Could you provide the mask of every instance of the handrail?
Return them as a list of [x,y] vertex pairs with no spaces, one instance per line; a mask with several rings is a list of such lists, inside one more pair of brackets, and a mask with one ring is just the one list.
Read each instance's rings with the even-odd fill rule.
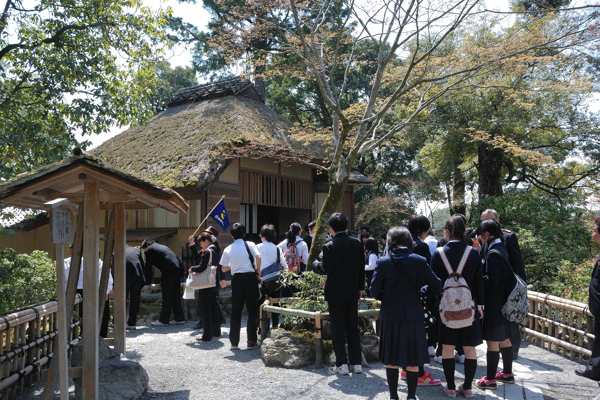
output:
[[[32,383],[41,379],[41,368],[49,366],[48,361],[52,358],[57,334],[57,323],[58,305],[56,300],[39,304],[10,313],[0,315],[0,398],[16,398],[18,393],[22,392],[25,387],[29,387]],[[77,321],[72,323],[68,338],[69,344],[74,344],[78,342],[77,328],[82,322]],[[81,302],[81,296],[77,295],[75,301],[76,306]]]
[[533,344],[570,358],[583,362],[588,360],[591,355],[591,350],[595,337],[593,333],[594,317],[587,304],[562,298],[555,296],[538,292],[528,291],[528,298],[530,302],[529,311],[526,318],[522,323],[521,330],[524,338]]

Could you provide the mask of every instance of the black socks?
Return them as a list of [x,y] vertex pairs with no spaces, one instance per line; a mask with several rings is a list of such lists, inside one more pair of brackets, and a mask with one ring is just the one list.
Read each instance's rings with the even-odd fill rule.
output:
[[[442,358],[442,365],[448,388],[448,389],[452,390],[456,390],[455,381],[454,379],[455,375],[455,358]],[[466,370],[466,363],[465,368]]]
[[472,387],[472,383],[474,379],[476,373],[477,365],[477,359],[465,359],[464,367],[465,375],[465,381],[462,387],[466,390],[470,390]]
[[397,368],[386,368],[386,377],[387,377],[390,394],[390,398],[393,399],[399,399],[398,390],[397,392],[398,387],[399,375],[399,369]]
[[511,374],[512,372],[513,356],[513,352],[512,345],[508,347],[500,348],[500,352],[502,356],[503,366],[503,373],[507,374]]
[[487,380],[494,380],[497,370],[499,362],[500,356],[500,352],[498,351],[492,351],[488,350],[487,353],[486,357],[487,361],[487,374],[486,376]]
[[420,366],[422,367],[419,367],[419,373],[418,371],[419,377],[422,377],[425,373],[424,366]]
[[419,372],[414,372],[406,371],[407,375],[407,386],[408,392],[407,399],[415,399],[416,397],[416,392],[419,375]]

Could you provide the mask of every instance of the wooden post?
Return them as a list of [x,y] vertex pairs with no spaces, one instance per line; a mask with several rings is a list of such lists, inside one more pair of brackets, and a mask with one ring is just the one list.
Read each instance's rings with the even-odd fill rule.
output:
[[67,342],[67,323],[65,294],[64,277],[65,273],[64,268],[64,247],[62,243],[56,243],[55,248],[57,279],[57,294],[58,316],[58,348],[55,352],[55,356],[58,353],[60,393],[60,400],[67,400],[69,396],[68,367]]
[[323,367],[323,347],[322,330],[322,326],[321,311],[317,311],[315,314],[315,322],[316,334],[315,338],[316,352],[315,366],[318,370]]
[[114,245],[114,222],[115,216],[113,211],[110,216],[108,230],[105,243],[101,275],[98,288],[99,314],[99,324],[100,326],[103,316],[104,308],[106,303],[106,299],[109,279],[112,256]]
[[115,204],[114,216],[115,214],[114,235],[114,330],[114,349],[124,355],[126,350],[126,320],[127,316],[126,309],[126,262],[125,258],[126,240],[126,218],[125,203],[119,202]]
[[264,305],[268,303],[268,298],[260,307],[260,311],[259,316],[261,332],[261,342],[262,342],[267,338],[270,322],[270,313],[267,312],[263,309]]
[[83,353],[82,358],[82,400],[96,400],[98,387],[98,358],[99,330],[98,317],[99,305],[97,293],[98,287],[99,227],[99,196],[97,179],[84,181],[84,205],[83,266],[83,280],[84,294],[82,319],[84,328],[82,336]]

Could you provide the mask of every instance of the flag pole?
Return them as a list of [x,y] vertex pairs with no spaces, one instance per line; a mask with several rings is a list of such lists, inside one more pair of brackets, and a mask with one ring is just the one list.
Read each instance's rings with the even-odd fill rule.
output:
[[204,219],[199,225],[197,229],[194,232],[192,236],[196,236],[196,234],[200,228],[206,221],[214,209],[220,204],[220,202],[224,200],[225,196],[224,194],[222,197],[209,212]]

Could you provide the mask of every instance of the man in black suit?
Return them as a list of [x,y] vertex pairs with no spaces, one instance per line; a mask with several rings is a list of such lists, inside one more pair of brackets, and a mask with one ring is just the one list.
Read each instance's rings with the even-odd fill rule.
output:
[[[344,375],[349,374],[348,360],[353,367],[354,373],[362,373],[362,361],[360,339],[358,327],[358,300],[362,295],[365,282],[364,259],[363,246],[361,242],[347,234],[348,220],[347,215],[340,213],[335,213],[330,216],[328,232],[333,236],[332,240],[324,245],[322,263],[315,262],[314,268],[316,272],[327,276],[324,291],[325,299],[328,303],[330,318],[332,342],[336,358],[336,366],[331,371]],[[346,340],[348,344],[348,358],[345,349]]]
[[[600,254],[593,269],[589,289],[589,310],[594,316],[594,332],[595,338],[589,363],[585,370],[581,371],[575,371],[577,375],[579,375],[596,381],[600,381],[600,266]],[[597,244],[600,244],[600,217],[597,217],[594,222],[592,237]]]
[[126,257],[126,297],[129,297],[130,301],[129,308],[129,314],[127,322],[127,330],[135,330],[136,328],[137,315],[140,309],[141,293],[142,289],[146,282],[145,275],[144,261],[141,252],[140,248],[128,246],[127,244],[125,253]]
[[313,239],[314,231],[316,224],[316,219],[305,225],[305,232],[307,232],[307,236],[304,239],[304,241],[307,245],[309,251],[309,253],[311,248]]
[[[162,308],[159,320],[152,322],[152,326],[166,326],[170,324],[177,325],[185,324],[185,319],[182,307],[181,280],[184,270],[181,262],[172,250],[165,246],[157,243],[150,239],[146,239],[142,244],[142,249],[144,249],[146,258],[146,267],[151,269],[154,265],[161,271],[162,275],[161,279],[162,297]],[[174,314],[174,320],[170,322],[171,310]]]
[[[509,256],[509,260],[515,274],[517,275],[526,282],[526,274],[522,254],[516,234],[508,229],[502,229],[506,246]],[[511,334],[510,338],[513,349],[513,359],[517,360],[521,342],[520,327],[518,323],[514,322],[510,322]],[[499,223],[501,223],[497,211],[493,209],[487,209],[482,214],[482,221],[492,219]]]

